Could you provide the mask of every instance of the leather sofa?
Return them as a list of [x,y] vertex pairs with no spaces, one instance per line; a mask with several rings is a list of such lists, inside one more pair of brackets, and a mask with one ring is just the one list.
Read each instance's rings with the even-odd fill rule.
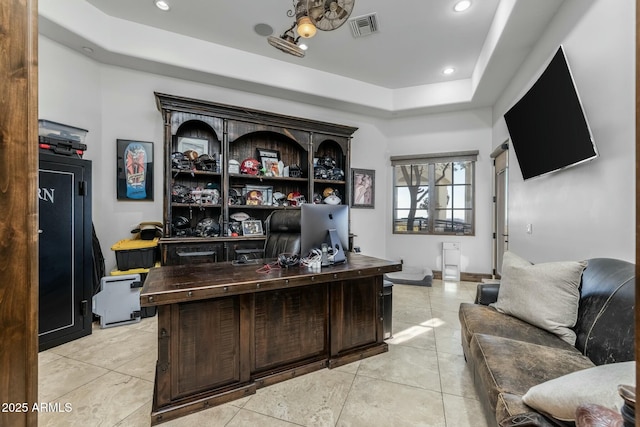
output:
[[569,425],[533,409],[525,404],[522,398],[531,387],[568,374],[600,365],[634,360],[635,265],[621,260],[605,258],[589,259],[581,279],[577,321],[574,328],[577,338],[574,346],[553,334],[514,317],[499,312],[488,304],[496,302],[499,292],[500,284],[478,284],[475,304],[462,303],[459,309],[462,345],[465,358],[472,375],[476,390],[490,425],[507,426],[546,426]]

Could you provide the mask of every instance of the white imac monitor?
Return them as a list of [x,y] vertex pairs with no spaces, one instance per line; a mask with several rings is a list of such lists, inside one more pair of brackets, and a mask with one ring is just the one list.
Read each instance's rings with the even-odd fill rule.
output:
[[348,223],[349,213],[347,205],[309,204],[303,204],[301,208],[301,256],[307,256],[313,249],[317,249],[322,252],[326,250],[326,258],[323,254],[323,266],[345,262],[346,260],[345,252],[348,247]]

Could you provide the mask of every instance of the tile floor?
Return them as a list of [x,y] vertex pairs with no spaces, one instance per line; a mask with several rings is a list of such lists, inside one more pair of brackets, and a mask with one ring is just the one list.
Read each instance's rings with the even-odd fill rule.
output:
[[[190,426],[256,426],[265,427],[310,426],[367,427],[375,426],[486,427],[486,423],[462,354],[457,310],[460,303],[472,301],[475,294],[475,283],[434,281],[432,288],[397,284],[393,288],[393,338],[388,340],[389,352],[331,370],[325,369],[257,390],[257,394],[162,424],[167,427]],[[39,401],[66,404],[72,409],[66,413],[40,413],[39,426],[81,426],[130,427],[149,426],[156,354],[157,317],[152,317],[135,324],[105,329],[94,323],[94,334],[43,352],[39,356]]]

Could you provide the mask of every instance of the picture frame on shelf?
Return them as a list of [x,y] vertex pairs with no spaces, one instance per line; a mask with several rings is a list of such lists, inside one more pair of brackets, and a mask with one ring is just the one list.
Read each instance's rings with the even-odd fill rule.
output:
[[209,142],[207,139],[187,137],[177,137],[177,150],[182,153],[189,150],[197,151],[198,156],[205,154],[209,154]]
[[280,160],[280,152],[277,150],[261,148],[256,148],[256,152],[257,156],[259,159],[266,158],[271,158],[276,160],[276,162]]
[[122,139],[117,139],[116,144],[116,160],[117,200],[128,201],[154,201],[153,171],[154,169],[153,162],[153,143],[151,142]]
[[244,236],[259,236],[263,235],[262,221],[258,220],[243,220],[242,223],[242,230]]
[[279,160],[269,157],[262,157],[261,160],[262,167],[264,168],[266,176],[272,176],[277,177],[281,176],[279,165]]
[[351,205],[354,208],[375,208],[375,170],[365,169],[351,169],[353,188],[352,194]]

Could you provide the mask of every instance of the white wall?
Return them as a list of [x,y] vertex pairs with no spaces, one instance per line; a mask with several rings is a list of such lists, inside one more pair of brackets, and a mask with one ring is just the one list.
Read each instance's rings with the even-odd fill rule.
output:
[[[141,221],[162,221],[162,156],[163,126],[161,116],[155,105],[154,91],[275,112],[295,116],[358,127],[352,142],[352,167],[375,169],[378,176],[384,174],[386,141],[373,120],[353,114],[232,90],[97,63],[41,35],[39,39],[39,117],[88,129],[86,159],[93,160],[93,219],[104,254],[107,272],[115,268],[115,255],[109,248],[120,239],[131,237],[130,230]],[[116,139],[133,139],[154,142],[154,201],[116,201]],[[373,210],[353,209],[352,214],[352,229],[357,235],[356,244],[361,246],[364,252],[372,256],[385,257],[384,233],[372,235],[371,230],[379,229],[385,218],[383,208]],[[376,189],[377,206],[384,206],[386,187],[381,183]]]
[[[514,152],[510,149],[509,194],[509,248],[534,262],[565,259],[583,259],[593,257],[613,257],[635,262],[635,183],[634,179],[635,163],[635,2],[631,0],[609,1],[605,0],[565,1],[541,40],[533,49],[518,73],[494,107],[493,146],[497,146],[509,137],[502,116],[531,85],[561,43],[564,47],[600,156],[591,162],[553,174],[524,182]],[[533,234],[526,234],[526,224],[533,224]]]
[[[387,256],[391,259],[402,259],[408,269],[429,268],[433,270],[441,270],[442,242],[459,242],[461,247],[461,271],[472,273],[491,273],[491,240],[492,228],[491,223],[492,169],[490,156],[491,150],[491,108],[436,114],[428,116],[398,119],[388,122],[384,127],[389,143],[389,147],[385,157],[387,166],[385,176],[378,180],[378,185],[382,184],[389,190],[385,206],[385,220],[384,225],[387,236]],[[476,166],[475,220],[476,224],[475,236],[448,236],[392,234],[392,194],[393,176],[389,160],[389,156],[473,150],[479,150],[478,160]]]
[[[440,271],[440,246],[442,241],[458,241],[462,248],[462,272],[489,273],[491,269],[491,168],[489,153],[509,136],[501,116],[529,86],[560,43],[565,47],[601,156],[591,163],[540,179],[523,182],[513,152],[511,156],[509,219],[511,249],[534,261],[602,256],[634,260],[634,84],[634,5],[632,0],[566,0],[545,35],[533,49],[503,95],[493,108],[384,120],[259,95],[186,81],[97,63],[44,37],[39,38],[39,117],[89,129],[87,158],[94,162],[93,218],[106,258],[107,270],[115,268],[115,258],[110,248],[116,241],[130,236],[129,230],[142,220],[160,220],[162,216],[162,122],[152,93],[156,91],[359,127],[352,144],[352,167],[376,170],[375,209],[352,209],[352,230],[356,235],[355,243],[365,254],[392,259],[404,259],[406,267],[426,267]],[[392,178],[389,156],[469,149],[480,150],[476,171],[476,235],[461,237],[392,235]],[[115,191],[115,144],[117,138],[153,141],[156,149],[154,202],[117,201]],[[527,223],[533,224],[533,234],[527,236],[525,229]]]

